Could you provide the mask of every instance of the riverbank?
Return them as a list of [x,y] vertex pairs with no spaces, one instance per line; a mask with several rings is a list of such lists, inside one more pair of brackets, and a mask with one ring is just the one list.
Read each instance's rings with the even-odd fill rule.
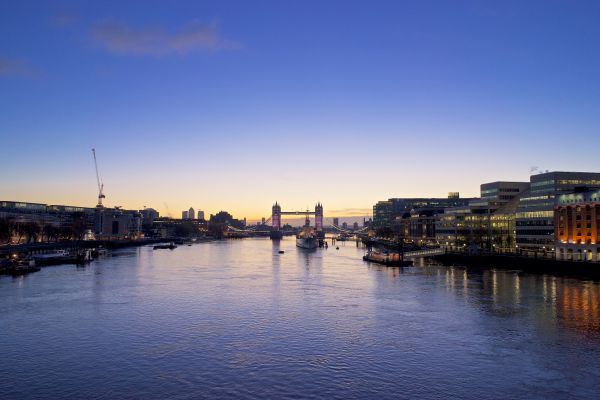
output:
[[600,264],[580,261],[567,261],[539,258],[532,258],[515,255],[500,255],[496,254],[486,255],[472,255],[456,253],[447,253],[434,256],[430,258],[446,265],[462,265],[470,267],[474,266],[484,268],[491,267],[505,269],[517,269],[529,273],[546,274],[550,274],[588,279],[600,281]]
[[0,258],[13,254],[41,254],[58,250],[68,250],[91,249],[103,248],[110,249],[116,249],[130,247],[136,247],[159,243],[172,242],[177,242],[183,240],[180,238],[145,238],[134,240],[100,240],[78,241],[67,241],[47,243],[32,243],[0,246]]

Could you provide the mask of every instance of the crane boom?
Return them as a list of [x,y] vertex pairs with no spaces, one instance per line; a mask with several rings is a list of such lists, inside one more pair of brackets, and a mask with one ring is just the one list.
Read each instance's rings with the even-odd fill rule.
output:
[[98,202],[97,207],[103,207],[102,200],[105,196],[103,193],[103,184],[100,178],[98,168],[96,155],[95,148],[92,148],[92,150],[94,161],[97,180],[98,190]]

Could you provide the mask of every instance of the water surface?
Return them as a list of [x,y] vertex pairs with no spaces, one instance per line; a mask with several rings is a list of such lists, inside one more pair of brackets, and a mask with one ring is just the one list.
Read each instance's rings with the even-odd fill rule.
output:
[[296,249],[291,238],[276,244],[267,239],[247,239],[181,246],[172,251],[146,247],[119,251],[84,268],[72,266],[47,267],[35,274],[18,278],[0,277],[0,399],[38,398],[135,399],[240,398],[462,398],[471,399],[596,398],[600,380],[600,286],[593,282],[500,270],[420,265],[403,269],[382,267],[361,261],[362,250],[349,241],[336,249],[309,251]]

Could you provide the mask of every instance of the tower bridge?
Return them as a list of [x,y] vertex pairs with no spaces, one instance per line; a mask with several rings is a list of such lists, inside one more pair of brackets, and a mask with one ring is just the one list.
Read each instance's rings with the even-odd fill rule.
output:
[[294,215],[298,216],[303,214],[306,218],[306,222],[308,225],[311,214],[315,216],[315,228],[319,236],[324,236],[323,223],[323,207],[320,202],[316,204],[314,212],[307,209],[306,211],[282,211],[281,206],[276,202],[272,207],[272,213],[270,218],[272,230],[270,236],[273,239],[279,239],[284,235],[281,229],[282,215]]

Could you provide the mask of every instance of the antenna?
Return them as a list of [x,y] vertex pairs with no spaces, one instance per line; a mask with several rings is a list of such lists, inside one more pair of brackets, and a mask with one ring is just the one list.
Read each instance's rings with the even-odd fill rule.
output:
[[96,207],[103,208],[102,199],[106,197],[103,193],[103,184],[100,178],[100,176],[98,170],[97,160],[96,155],[95,148],[92,148],[91,150],[93,154],[94,161],[97,180],[98,190],[98,203]]

